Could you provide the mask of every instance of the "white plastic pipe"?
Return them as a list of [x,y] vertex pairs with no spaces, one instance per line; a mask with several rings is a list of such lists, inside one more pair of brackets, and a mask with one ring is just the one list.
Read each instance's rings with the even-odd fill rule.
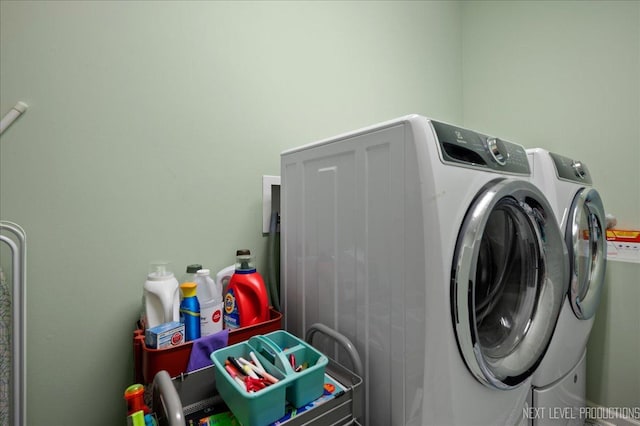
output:
[[2,119],[0,122],[0,135],[22,114],[27,110],[28,106],[26,103],[19,101]]

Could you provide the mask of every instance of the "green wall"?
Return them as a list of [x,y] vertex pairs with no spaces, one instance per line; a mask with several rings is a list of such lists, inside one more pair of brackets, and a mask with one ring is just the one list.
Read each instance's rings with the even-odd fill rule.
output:
[[411,112],[424,112],[448,121],[462,121],[460,4],[453,2],[120,2],[0,1],[0,113],[4,114],[19,100],[29,103],[29,111],[2,135],[0,143],[0,217],[20,223],[28,232],[28,424],[33,425],[124,425],[125,405],[121,395],[132,380],[131,334],[139,311],[142,287],[150,260],[167,259],[178,269],[197,261],[215,271],[233,262],[236,248],[253,248],[263,266],[266,243],[261,232],[261,175],[279,175],[279,153],[284,149]]
[[[606,211],[617,216],[620,229],[640,229],[640,7],[640,2],[467,2],[462,9],[463,57],[463,120],[465,125],[509,138],[529,147],[542,147],[562,154],[579,158],[587,164],[605,204]],[[603,298],[588,346],[587,397],[591,402],[608,407],[640,407],[640,313],[640,265],[609,261]]]
[[[178,270],[195,261],[216,270],[233,262],[235,248],[251,247],[263,268],[266,242],[261,233],[261,175],[279,175],[279,151],[327,136],[415,111],[505,137],[529,146],[540,146],[579,157],[589,165],[608,211],[618,216],[621,226],[638,227],[640,214],[640,110],[640,2],[297,2],[33,2],[0,1],[0,115],[21,99],[31,107],[0,139],[0,217],[20,223],[28,232],[28,385],[29,425],[76,424],[114,425],[124,423],[123,389],[132,381],[131,332],[140,307],[141,290],[150,260],[169,259]],[[640,391],[640,319],[636,308],[640,302],[638,265],[609,262],[606,290],[589,346],[589,399],[604,406],[639,406]]]

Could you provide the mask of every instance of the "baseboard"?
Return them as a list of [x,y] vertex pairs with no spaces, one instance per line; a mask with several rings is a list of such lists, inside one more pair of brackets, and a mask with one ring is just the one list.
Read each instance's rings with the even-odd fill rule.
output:
[[587,424],[590,424],[600,426],[640,426],[640,407],[630,408],[615,408],[605,407],[595,404],[591,401],[587,401]]

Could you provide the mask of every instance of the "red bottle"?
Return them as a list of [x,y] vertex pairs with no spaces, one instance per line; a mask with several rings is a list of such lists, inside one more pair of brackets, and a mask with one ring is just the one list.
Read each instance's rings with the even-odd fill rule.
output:
[[225,328],[231,329],[248,326],[264,322],[269,320],[269,304],[267,290],[262,277],[256,270],[254,261],[249,250],[238,250],[236,253],[236,264],[235,271],[230,280],[224,298],[224,320]]
[[143,385],[139,384],[135,384],[130,386],[125,390],[124,397],[127,403],[127,415],[131,415],[138,411],[143,411],[145,415],[151,413],[150,408],[145,404],[144,399],[144,395],[145,389]]

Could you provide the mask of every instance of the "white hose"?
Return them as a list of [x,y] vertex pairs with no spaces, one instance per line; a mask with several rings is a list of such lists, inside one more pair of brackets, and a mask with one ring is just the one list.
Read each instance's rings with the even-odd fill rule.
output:
[[0,135],[22,114],[27,110],[28,106],[25,102],[18,102],[2,119],[0,122]]

